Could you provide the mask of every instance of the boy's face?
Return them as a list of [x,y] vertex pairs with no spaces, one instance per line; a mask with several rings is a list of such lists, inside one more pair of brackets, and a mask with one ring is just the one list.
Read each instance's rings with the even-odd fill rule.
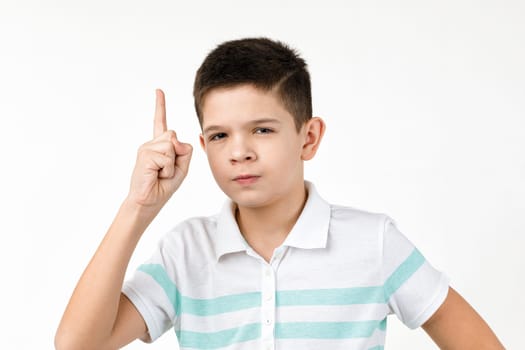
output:
[[304,191],[303,164],[305,157],[305,143],[308,138],[307,123],[297,132],[293,117],[282,105],[273,92],[265,92],[257,89],[251,85],[240,85],[232,88],[219,88],[211,90],[206,96],[202,110],[203,117],[202,126],[203,133],[200,137],[201,144],[206,153],[215,180],[226,195],[240,206],[253,208],[266,206],[294,195],[296,191]]

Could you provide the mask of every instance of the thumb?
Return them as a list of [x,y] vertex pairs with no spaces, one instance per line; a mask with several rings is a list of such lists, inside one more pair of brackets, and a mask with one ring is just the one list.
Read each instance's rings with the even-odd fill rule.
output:
[[181,170],[185,177],[188,172],[189,166],[191,159],[193,148],[191,144],[187,143],[182,143],[177,140],[174,140],[173,143],[175,149],[176,157],[175,162],[175,166]]

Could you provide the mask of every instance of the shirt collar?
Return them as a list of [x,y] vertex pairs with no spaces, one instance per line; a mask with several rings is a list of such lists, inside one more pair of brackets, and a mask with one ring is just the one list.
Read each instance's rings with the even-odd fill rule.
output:
[[217,261],[222,256],[226,254],[242,251],[246,251],[248,249],[248,245],[241,233],[237,224],[235,217],[236,204],[229,199],[224,204],[218,216],[217,225],[217,229],[214,243]]
[[[315,187],[311,182],[305,181],[308,197],[304,207],[297,221],[282,245],[305,249],[326,248],[331,214],[331,210],[330,206],[317,192]],[[235,203],[228,199],[223,206],[221,211],[218,215],[217,226],[217,230],[215,240],[215,249],[217,261],[222,255],[248,250],[248,245],[241,233],[235,219]]]
[[330,206],[318,193],[315,187],[311,182],[305,181],[308,197],[304,207],[296,223],[282,245],[306,249],[326,248],[331,214],[331,210]]

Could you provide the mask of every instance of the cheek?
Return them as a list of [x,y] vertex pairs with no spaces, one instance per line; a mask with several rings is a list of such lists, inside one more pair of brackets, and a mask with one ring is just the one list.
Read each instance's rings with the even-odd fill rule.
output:
[[270,163],[277,167],[281,169],[285,168],[290,169],[295,168],[297,163],[301,160],[301,150],[297,143],[291,140],[287,140],[280,143],[281,144],[273,145],[263,153],[270,157]]
[[220,163],[221,162],[217,161],[217,158],[213,157],[209,157],[208,159],[210,167],[211,167],[212,171],[214,171],[219,167]]
[[297,135],[290,135],[289,137],[284,140],[282,146],[281,144],[281,148],[286,150],[286,156],[290,159],[294,158],[292,159],[300,158],[302,149],[302,144]]
[[224,163],[222,160],[221,154],[216,149],[212,150],[208,149],[208,151],[207,156],[209,165],[213,174],[217,174],[224,170]]

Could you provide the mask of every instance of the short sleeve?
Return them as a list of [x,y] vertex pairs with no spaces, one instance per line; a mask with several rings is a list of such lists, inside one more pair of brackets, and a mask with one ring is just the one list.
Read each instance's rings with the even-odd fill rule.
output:
[[398,229],[394,220],[387,216],[384,224],[383,243],[382,269],[384,281],[384,292],[391,313],[395,313],[400,320],[408,327],[413,329],[421,326],[434,314],[444,301],[448,293],[449,279],[441,272],[435,269],[424,257],[420,252]]
[[176,305],[178,298],[178,293],[173,276],[175,276],[174,267],[166,240],[161,240],[148,261],[138,267],[131,279],[127,280],[123,286],[122,291],[135,306],[143,318],[147,326],[151,343],[172,327],[176,319]]

